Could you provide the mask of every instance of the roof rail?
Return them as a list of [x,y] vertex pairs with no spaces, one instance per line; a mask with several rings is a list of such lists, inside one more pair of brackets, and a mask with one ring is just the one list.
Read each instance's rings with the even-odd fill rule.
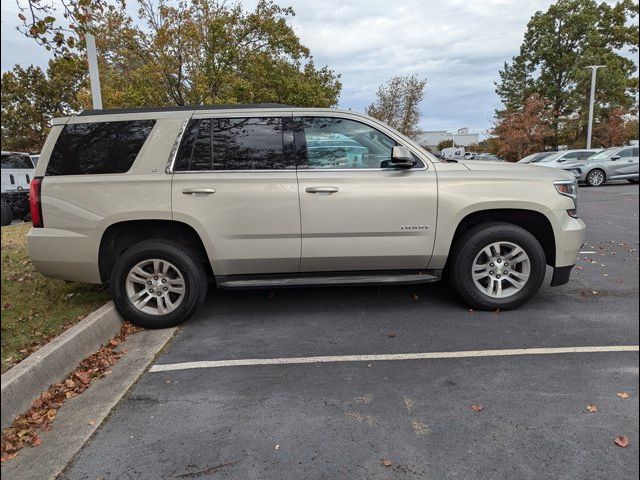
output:
[[111,114],[134,113],[164,112],[179,111],[204,110],[244,109],[251,109],[262,108],[266,109],[281,108],[292,108],[292,106],[278,103],[259,103],[255,104],[223,104],[192,106],[176,106],[154,107],[147,107],[127,109],[122,109],[84,110],[78,116],[102,115]]

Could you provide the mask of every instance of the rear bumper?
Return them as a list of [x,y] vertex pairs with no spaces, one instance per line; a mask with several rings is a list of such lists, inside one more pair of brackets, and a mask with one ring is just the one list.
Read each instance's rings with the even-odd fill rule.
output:
[[98,247],[92,237],[65,230],[46,228],[32,228],[27,236],[27,243],[30,257],[36,269],[45,276],[65,280],[101,284],[98,263]]

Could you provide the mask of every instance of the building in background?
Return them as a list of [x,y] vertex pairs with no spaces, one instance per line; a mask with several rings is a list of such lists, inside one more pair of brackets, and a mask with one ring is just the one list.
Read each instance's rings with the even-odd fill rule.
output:
[[435,150],[440,142],[445,141],[454,141],[455,146],[468,146],[478,144],[480,141],[480,133],[469,133],[469,128],[459,128],[456,133],[448,132],[444,130],[422,131],[416,134],[415,141],[421,146],[430,150]]

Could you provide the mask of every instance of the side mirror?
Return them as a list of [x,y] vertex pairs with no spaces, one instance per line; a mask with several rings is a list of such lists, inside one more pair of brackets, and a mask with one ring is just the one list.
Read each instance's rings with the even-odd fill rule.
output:
[[562,163],[566,162],[566,159],[560,159],[559,158],[558,163]]
[[406,169],[414,167],[417,164],[411,152],[407,147],[401,146],[394,146],[392,149],[391,163],[393,167]]
[[622,157],[619,155],[613,155],[611,158],[610,156],[610,160],[614,161],[617,160],[618,160]]

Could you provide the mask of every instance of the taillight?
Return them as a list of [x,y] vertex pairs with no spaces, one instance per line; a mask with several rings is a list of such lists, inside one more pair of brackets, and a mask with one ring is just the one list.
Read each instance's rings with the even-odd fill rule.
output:
[[30,205],[30,211],[32,222],[34,228],[43,228],[43,221],[41,199],[41,188],[43,177],[36,177],[32,179],[30,186],[30,193],[29,197]]

